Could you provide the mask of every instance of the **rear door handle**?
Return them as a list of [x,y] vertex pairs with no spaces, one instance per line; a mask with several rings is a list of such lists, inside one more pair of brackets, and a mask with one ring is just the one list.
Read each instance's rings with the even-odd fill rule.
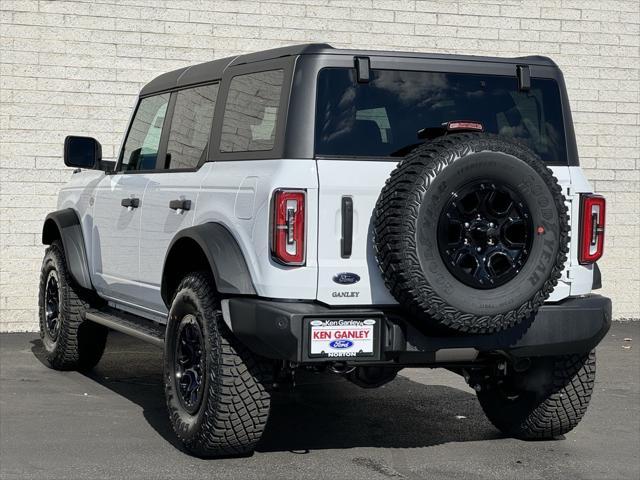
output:
[[122,207],[131,208],[138,208],[140,203],[140,202],[138,198],[123,198],[121,201],[121,205]]
[[348,258],[352,255],[353,233],[353,198],[343,195],[341,208],[342,226],[341,249],[341,258]]
[[191,206],[191,200],[187,200],[177,199],[175,200],[171,200],[169,203],[169,207],[173,210],[190,210]]

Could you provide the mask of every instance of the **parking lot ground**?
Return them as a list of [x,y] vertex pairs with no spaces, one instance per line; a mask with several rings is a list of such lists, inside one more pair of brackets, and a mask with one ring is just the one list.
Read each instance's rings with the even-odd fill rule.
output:
[[174,440],[165,410],[162,386],[161,349],[112,332],[104,358],[91,374],[52,371],[42,364],[42,347],[37,334],[0,334],[0,479],[119,479],[190,478],[243,479],[422,479],[433,478],[464,479],[640,479],[640,323],[616,323],[598,349],[598,369],[594,396],[586,417],[576,429],[560,440],[528,442],[503,437],[485,418],[472,390],[457,376],[444,370],[406,370],[393,382],[379,389],[365,390],[348,383],[336,375],[318,374],[300,375],[295,391],[275,393],[269,427],[253,457],[213,460],[198,459],[185,454]]

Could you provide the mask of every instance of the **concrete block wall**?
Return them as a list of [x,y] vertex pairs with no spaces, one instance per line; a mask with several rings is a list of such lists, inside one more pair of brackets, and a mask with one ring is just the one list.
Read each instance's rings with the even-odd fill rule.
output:
[[640,317],[640,79],[640,2],[636,0],[483,0],[477,1],[423,0],[289,0],[195,1],[129,0],[65,1],[1,0],[0,7],[0,331],[31,330],[37,328],[37,284],[43,249],[39,242],[43,217],[55,207],[58,187],[71,175],[61,159],[63,138],[68,134],[92,135],[102,143],[105,157],[114,157],[138,89],[148,80],[167,70],[228,55],[302,42],[328,42],[337,47],[372,48],[509,56],[533,54],[550,55],[564,70],[574,115],[582,164],[596,190],[608,198],[607,254],[601,265],[605,283],[602,293],[613,297],[616,319]]

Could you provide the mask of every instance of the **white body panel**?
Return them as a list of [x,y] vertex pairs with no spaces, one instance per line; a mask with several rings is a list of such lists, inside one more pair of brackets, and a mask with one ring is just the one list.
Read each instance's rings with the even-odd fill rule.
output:
[[[331,305],[374,305],[396,304],[395,300],[385,286],[377,264],[373,247],[372,214],[377,200],[384,183],[395,166],[395,162],[375,161],[370,162],[334,160],[320,160],[318,164],[320,191],[320,214],[318,246],[318,300]],[[353,250],[350,258],[341,258],[341,204],[343,196],[351,196],[353,200]],[[341,285],[334,282],[333,277],[340,272],[351,272],[360,276],[360,281],[352,285]],[[357,297],[338,297],[334,295],[343,294],[357,294]]]
[[[245,161],[221,162],[207,164],[202,170],[207,169],[208,173],[203,182],[193,223],[218,222],[226,226],[235,238],[243,252],[257,292],[259,296],[286,299],[315,299],[317,278],[317,235],[318,215],[316,162],[312,160],[249,160]],[[270,205],[273,191],[279,188],[307,189],[306,217],[307,239],[306,255],[307,261],[305,267],[286,267],[273,261],[270,254]]]

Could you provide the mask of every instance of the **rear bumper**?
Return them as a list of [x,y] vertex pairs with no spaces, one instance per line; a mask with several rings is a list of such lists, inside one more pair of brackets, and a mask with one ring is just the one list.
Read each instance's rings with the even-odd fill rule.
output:
[[372,364],[423,365],[449,363],[473,360],[486,353],[503,352],[515,357],[543,356],[587,352],[594,348],[609,330],[611,322],[611,300],[598,294],[585,297],[570,298],[558,303],[544,305],[533,318],[507,331],[486,335],[430,336],[418,329],[397,309],[358,309],[332,308],[316,303],[274,301],[254,298],[233,298],[225,301],[224,316],[236,337],[255,353],[268,358],[303,363],[314,363],[339,360],[340,359],[312,358],[309,354],[309,322],[314,319],[355,319],[370,318],[381,319],[378,346],[374,357],[344,359],[347,364]]

